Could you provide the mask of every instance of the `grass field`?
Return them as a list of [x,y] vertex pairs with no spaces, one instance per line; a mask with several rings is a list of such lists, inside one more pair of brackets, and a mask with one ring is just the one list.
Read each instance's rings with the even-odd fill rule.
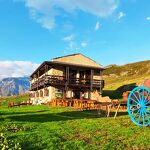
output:
[[149,135],[150,127],[139,127],[135,125],[131,122],[127,113],[119,113],[118,117],[114,121],[112,112],[111,117],[107,118],[103,115],[99,118],[96,111],[78,111],[72,108],[53,107],[43,106],[24,106],[20,107],[8,108],[5,106],[0,106],[0,133],[4,133],[4,135],[8,140],[12,140],[16,143],[19,143],[21,148],[29,150],[31,149],[36,150],[44,149],[57,150],[62,149],[66,150],[69,149],[76,150],[80,150],[89,149],[94,150],[109,149],[107,150],[116,149],[150,149],[150,133]]
[[[7,148],[18,149],[20,148],[26,150],[42,150],[44,149],[53,150],[109,150],[113,149],[120,150],[150,150],[150,127],[139,127],[132,123],[127,113],[125,112],[120,112],[115,120],[113,118],[114,113],[112,112],[110,117],[106,118],[104,114],[99,118],[96,111],[79,111],[72,108],[55,107],[41,106],[26,106],[10,108],[7,108],[7,104],[9,101],[13,101],[17,103],[28,100],[28,95],[22,96],[16,96],[12,97],[0,98],[0,134],[0,144],[0,150],[3,143]],[[149,79],[150,77],[149,71],[150,61],[143,62],[130,64],[123,66],[113,66],[108,69],[104,71],[104,77],[106,85],[102,95],[109,96],[113,99],[122,99],[122,95],[123,91],[130,90],[141,83],[146,79]]]

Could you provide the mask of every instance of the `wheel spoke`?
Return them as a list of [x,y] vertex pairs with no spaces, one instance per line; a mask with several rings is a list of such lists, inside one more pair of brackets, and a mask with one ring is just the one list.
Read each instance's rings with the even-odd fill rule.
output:
[[141,93],[139,93],[139,90],[141,89],[137,90],[139,98],[140,101],[141,99]]
[[137,101],[139,102],[139,100],[134,92],[133,93],[133,94]]
[[147,101],[149,94],[148,92],[147,95],[145,99],[145,101]]
[[141,114],[141,110],[140,113],[138,120],[138,124],[140,124]]
[[133,112],[136,110],[140,110],[137,108],[130,110]]
[[142,91],[142,100],[145,101],[144,96],[144,88]]
[[145,111],[145,114],[148,120],[148,124],[150,122],[149,117]]
[[149,101],[144,105],[150,104],[150,99]]
[[145,124],[144,112],[142,112],[142,113],[143,125]]
[[150,113],[150,110],[146,110],[147,113]]
[[138,105],[133,104],[129,105],[132,106],[138,107],[136,106]]
[[138,110],[138,111],[133,118],[135,119],[139,113],[140,110]]
[[132,98],[131,99],[131,100],[138,104],[138,102]]

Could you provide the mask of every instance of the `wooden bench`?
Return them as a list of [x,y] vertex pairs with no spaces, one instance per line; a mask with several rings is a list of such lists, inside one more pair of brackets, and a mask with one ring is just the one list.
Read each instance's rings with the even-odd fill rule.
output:
[[11,101],[12,102],[8,102],[8,107],[10,108],[11,107],[20,106],[20,105],[15,103]]
[[21,106],[32,105],[32,102],[28,101],[27,102],[15,103],[13,101],[9,101],[11,102],[8,102],[8,107],[11,108],[9,107]]

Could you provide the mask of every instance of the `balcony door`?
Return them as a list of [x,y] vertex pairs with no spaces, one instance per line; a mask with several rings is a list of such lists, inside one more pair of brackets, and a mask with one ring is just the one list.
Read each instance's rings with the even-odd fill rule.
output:
[[69,76],[71,78],[76,78],[77,70],[72,70],[71,68]]
[[86,70],[85,73],[85,77],[86,79],[90,79],[91,75],[91,74],[90,70]]
[[80,79],[84,79],[85,75],[85,71],[79,71],[79,75]]

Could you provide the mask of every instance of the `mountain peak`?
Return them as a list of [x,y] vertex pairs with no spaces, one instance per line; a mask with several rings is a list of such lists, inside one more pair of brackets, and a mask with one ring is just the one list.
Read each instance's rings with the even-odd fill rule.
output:
[[5,78],[0,81],[0,96],[9,96],[23,94],[28,91],[29,91],[30,84],[29,81],[29,77],[7,77],[9,78]]

